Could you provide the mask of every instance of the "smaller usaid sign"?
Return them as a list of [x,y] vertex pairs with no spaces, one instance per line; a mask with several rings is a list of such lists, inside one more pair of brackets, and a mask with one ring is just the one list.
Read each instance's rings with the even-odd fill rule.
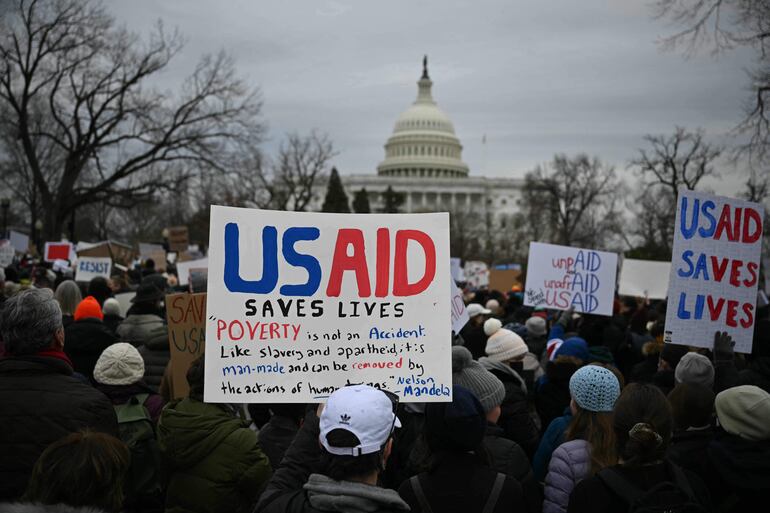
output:
[[75,280],[82,282],[89,282],[96,277],[110,278],[111,274],[112,262],[110,257],[78,257],[77,264],[75,271]]
[[534,242],[530,242],[524,305],[530,306],[543,306],[549,308],[563,310],[573,307],[576,312],[611,316],[613,304],[617,266],[617,255],[613,253]]

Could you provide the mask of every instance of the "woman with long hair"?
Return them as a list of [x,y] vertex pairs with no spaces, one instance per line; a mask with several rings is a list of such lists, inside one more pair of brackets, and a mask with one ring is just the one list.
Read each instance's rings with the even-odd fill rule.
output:
[[616,463],[617,459],[612,417],[614,404],[620,394],[620,382],[614,373],[608,368],[596,365],[588,365],[576,371],[570,379],[571,409],[573,416],[565,435],[565,441],[553,452],[545,482],[545,497],[543,507],[543,513],[561,513],[567,510],[570,494],[577,483]]

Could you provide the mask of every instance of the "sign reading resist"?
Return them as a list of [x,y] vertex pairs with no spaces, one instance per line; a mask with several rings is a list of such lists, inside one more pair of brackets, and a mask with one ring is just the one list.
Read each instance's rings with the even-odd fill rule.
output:
[[81,282],[89,282],[96,277],[102,277],[109,279],[111,275],[112,260],[108,257],[78,257],[75,272],[75,280]]
[[565,310],[572,306],[576,312],[611,316],[612,312],[617,268],[617,255],[613,253],[534,242],[530,242],[524,304],[528,306],[543,306],[554,309]]
[[208,274],[208,296],[206,318],[206,357],[205,402],[317,402],[346,384],[363,383],[397,393],[405,402],[451,401],[451,327],[449,267],[449,227],[447,214],[386,215],[362,215],[283,212],[212,206]]
[[735,341],[735,352],[751,353],[757,295],[764,212],[761,204],[680,189],[676,215],[664,342],[701,347],[712,347],[715,331],[726,331]]

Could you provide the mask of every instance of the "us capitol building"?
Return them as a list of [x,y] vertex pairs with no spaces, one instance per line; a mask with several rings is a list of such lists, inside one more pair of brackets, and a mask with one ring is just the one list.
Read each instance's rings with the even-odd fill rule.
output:
[[[385,158],[377,167],[377,174],[341,174],[341,179],[350,201],[361,188],[367,191],[372,211],[376,212],[382,205],[382,193],[390,186],[395,192],[404,194],[403,212],[408,213],[447,211],[459,214],[470,211],[498,221],[493,224],[505,226],[505,218],[517,212],[517,205],[523,180],[512,178],[491,178],[470,175],[468,165],[462,161],[462,145],[456,135],[452,121],[437,105],[432,96],[432,82],[429,77],[426,57],[423,62],[423,73],[418,83],[418,93],[415,102],[398,117],[392,134],[385,144]],[[325,192],[325,184],[316,196],[318,204],[314,210],[320,210]]]

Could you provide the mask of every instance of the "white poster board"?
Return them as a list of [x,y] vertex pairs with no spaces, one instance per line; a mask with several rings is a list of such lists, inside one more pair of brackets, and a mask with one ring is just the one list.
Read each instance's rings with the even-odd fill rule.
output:
[[92,278],[101,277],[109,279],[111,275],[112,261],[110,257],[84,257],[80,256],[77,260],[75,271],[75,281],[84,282],[90,282]]
[[469,321],[469,317],[464,300],[463,291],[457,287],[454,278],[450,279],[451,285],[450,289],[451,293],[451,307],[452,329],[455,333],[459,333],[463,326]]
[[29,246],[29,237],[25,234],[11,230],[9,238],[12,245],[18,253],[27,253]]
[[190,269],[203,269],[208,268],[208,258],[203,258],[203,259],[180,262],[176,262],[177,274],[180,286],[187,286],[189,282]]
[[15,254],[15,249],[9,240],[3,239],[0,242],[0,267],[6,267],[10,265],[13,261]]
[[712,348],[715,331],[726,331],[735,342],[735,352],[751,353],[757,295],[764,212],[762,205],[741,200],[680,189],[676,216],[664,340],[668,343]]
[[449,228],[448,214],[367,215],[282,212],[211,206],[206,327],[206,369],[204,398],[206,402],[319,402],[345,384],[364,383],[396,393],[406,402],[452,401],[450,309]]
[[477,289],[489,287],[489,270],[486,263],[479,261],[466,261],[464,268],[464,272],[467,284],[469,287]]
[[524,302],[526,306],[543,306],[554,309],[565,310],[572,306],[576,312],[612,316],[617,264],[617,255],[613,253],[534,242],[530,242]]
[[630,259],[626,258],[622,262],[619,281],[618,293],[623,296],[646,297],[650,299],[666,299],[668,291],[668,282],[671,266],[671,262],[666,262]]
[[136,296],[136,292],[126,292],[122,293],[115,294],[115,299],[119,302],[120,306],[120,314],[122,317],[126,317],[126,314],[132,304],[131,301]]
[[463,269],[461,265],[461,258],[450,258],[450,266],[452,278],[457,282],[465,282],[465,274]]

